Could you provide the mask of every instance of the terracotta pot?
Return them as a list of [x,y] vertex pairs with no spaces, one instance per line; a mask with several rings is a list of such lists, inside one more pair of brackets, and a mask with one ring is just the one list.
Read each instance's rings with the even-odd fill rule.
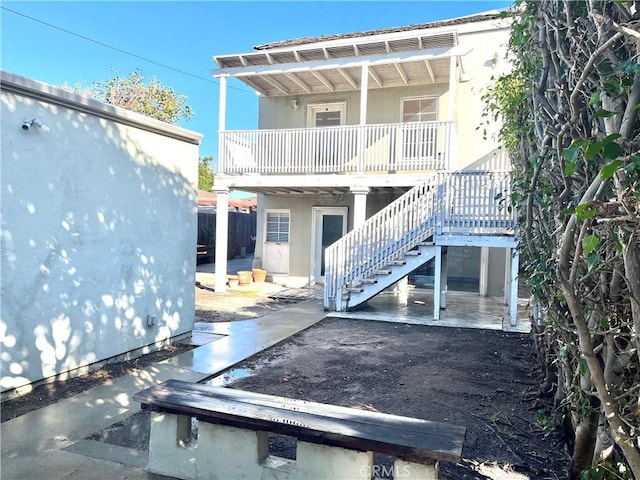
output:
[[254,282],[259,283],[265,282],[267,273],[267,270],[254,268],[253,270],[252,268],[253,278]]
[[228,278],[228,284],[230,288],[234,288],[238,286],[239,284],[239,279],[237,275],[230,275],[226,278]]
[[252,279],[252,272],[250,271],[238,271],[237,274],[239,280],[239,284],[240,286],[244,285],[248,285],[251,283]]

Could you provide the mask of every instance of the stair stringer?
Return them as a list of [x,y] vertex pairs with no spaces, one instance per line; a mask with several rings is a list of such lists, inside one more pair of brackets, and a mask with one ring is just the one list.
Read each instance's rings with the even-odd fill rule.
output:
[[400,258],[404,263],[401,265],[388,265],[385,270],[377,273],[371,278],[359,285],[354,285],[347,289],[346,294],[346,299],[340,305],[336,305],[336,309],[343,307],[344,310],[350,310],[365,302],[384,290],[429,261],[436,257],[437,250],[442,247],[431,244],[421,244],[417,246],[418,254],[406,255]]

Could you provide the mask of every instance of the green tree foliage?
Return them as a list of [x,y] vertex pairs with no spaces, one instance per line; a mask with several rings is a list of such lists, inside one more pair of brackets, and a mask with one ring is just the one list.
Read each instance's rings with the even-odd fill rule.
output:
[[199,160],[198,171],[198,188],[207,191],[211,191],[214,181],[214,173],[211,167],[213,161],[213,157],[209,156],[205,157],[201,157]]
[[188,119],[194,114],[191,108],[186,102],[187,98],[174,92],[172,88],[161,84],[157,79],[153,78],[146,82],[142,71],[138,69],[126,77],[121,77],[117,71],[111,79],[104,82],[94,82],[88,87],[77,86],[71,90],[82,95],[92,97],[103,102],[139,113],[167,123],[176,124],[182,119]]
[[489,110],[503,124],[501,136],[513,162],[513,205],[519,213],[519,238],[523,267],[534,298],[533,332],[547,378],[542,391],[554,396],[558,424],[570,426],[572,454],[569,479],[640,479],[640,89],[640,44],[638,3],[625,1],[594,1],[520,0],[515,4],[510,53],[514,68],[512,73],[499,79],[488,96]]

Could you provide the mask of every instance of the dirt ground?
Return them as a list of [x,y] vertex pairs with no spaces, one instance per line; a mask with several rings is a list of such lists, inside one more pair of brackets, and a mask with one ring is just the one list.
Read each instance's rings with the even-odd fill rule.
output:
[[[462,464],[440,463],[440,478],[444,480],[536,480],[565,478],[568,458],[560,434],[539,424],[540,412],[547,412],[549,407],[536,396],[540,380],[529,336],[492,331],[432,327],[357,320],[325,319],[320,323],[234,367],[231,373],[225,371],[226,378],[239,378],[230,387],[320,402],[409,416],[464,426],[467,430]],[[127,362],[107,365],[104,369],[82,377],[41,386],[23,397],[3,402],[1,409],[3,422],[159,360],[192,347],[176,346]],[[249,290],[217,294],[206,288],[196,287],[196,322],[240,321],[271,313],[298,300],[294,298],[275,300]],[[288,437],[271,436],[272,454],[293,458],[296,450]],[[376,456],[376,464],[388,465],[391,459]]]
[[[459,465],[441,462],[440,478],[444,480],[488,479],[558,479],[566,477],[565,468],[567,457],[558,433],[545,433],[537,421],[537,413],[547,408],[536,396],[540,380],[535,364],[528,335],[510,334],[494,331],[449,328],[339,319],[326,320],[235,367],[248,376],[233,383],[232,387],[282,396],[383,412],[464,426],[467,430],[463,451],[464,462]],[[284,438],[274,438],[272,447],[276,453],[291,457],[293,445]],[[390,460],[382,458],[375,461],[383,465]]]

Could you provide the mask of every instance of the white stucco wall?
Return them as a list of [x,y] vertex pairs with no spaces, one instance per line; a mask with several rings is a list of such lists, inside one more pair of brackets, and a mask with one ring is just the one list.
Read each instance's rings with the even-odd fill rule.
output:
[[[0,388],[5,391],[191,332],[194,322],[195,247],[197,226],[196,203],[197,167],[201,135],[2,71],[1,112],[1,260],[0,339],[2,343]],[[24,119],[35,119],[45,124],[46,128],[21,129]],[[147,327],[147,315],[155,315],[156,325]]]

